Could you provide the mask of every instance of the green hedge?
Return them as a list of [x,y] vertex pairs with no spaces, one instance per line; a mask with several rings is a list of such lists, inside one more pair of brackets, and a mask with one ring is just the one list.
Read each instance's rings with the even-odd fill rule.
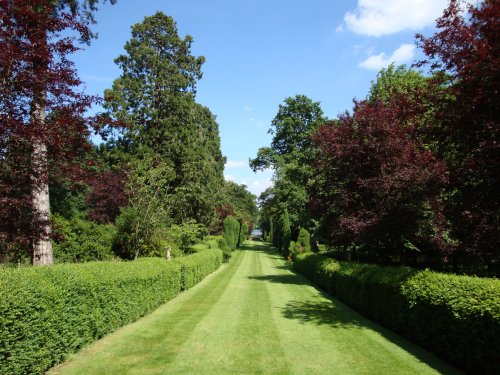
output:
[[237,219],[231,216],[227,216],[224,220],[223,225],[223,238],[225,239],[226,243],[231,251],[236,249],[238,245],[240,229],[240,224]]
[[220,265],[223,253],[219,250],[210,250],[170,261],[156,258],[142,259],[132,262],[96,262],[80,264],[62,264],[49,267],[0,270],[0,374],[41,374],[49,368],[65,359],[69,354],[115,330],[140,318],[175,296],[183,289],[189,288]]
[[223,261],[223,252],[219,249],[213,250],[204,251],[187,256],[176,259],[181,265],[181,289],[188,289],[195,285],[207,275],[218,269]]
[[239,235],[238,246],[239,247],[243,246],[244,241],[248,238],[249,233],[249,229],[248,225],[244,222],[243,222],[240,227]]
[[494,374],[500,373],[500,363],[497,358],[500,351],[500,280],[438,273],[426,270],[420,271],[406,267],[381,267],[376,265],[344,263],[316,254],[298,254],[293,267],[299,272],[364,315],[421,345],[436,354],[469,373]]

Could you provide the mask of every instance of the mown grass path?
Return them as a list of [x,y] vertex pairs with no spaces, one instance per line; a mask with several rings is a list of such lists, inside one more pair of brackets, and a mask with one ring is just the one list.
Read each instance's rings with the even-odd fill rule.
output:
[[287,264],[278,256],[268,253],[265,244],[250,241],[245,249],[236,251],[230,263],[208,277],[199,284],[161,307],[148,316],[108,336],[74,356],[66,363],[52,370],[51,374],[434,374],[438,373],[453,374],[459,373],[417,346],[366,319],[338,301],[313,287],[305,278],[292,272]]

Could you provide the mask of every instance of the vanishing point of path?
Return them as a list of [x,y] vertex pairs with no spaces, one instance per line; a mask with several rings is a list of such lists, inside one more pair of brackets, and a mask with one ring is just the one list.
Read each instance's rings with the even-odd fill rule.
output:
[[223,266],[192,289],[185,292],[142,319],[115,332],[78,353],[63,365],[52,370],[52,374],[418,374],[454,374],[458,372],[424,350],[356,313],[345,305],[313,287],[305,278],[292,272],[286,262],[276,255],[266,252],[268,248],[262,243],[250,241],[244,249],[234,252],[230,263]]

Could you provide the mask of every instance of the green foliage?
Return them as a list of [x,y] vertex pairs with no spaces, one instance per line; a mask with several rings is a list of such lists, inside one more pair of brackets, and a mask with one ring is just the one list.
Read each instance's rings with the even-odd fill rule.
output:
[[192,37],[188,35],[182,40],[178,34],[177,26],[174,20],[160,11],[132,27],[132,37],[125,45],[125,54],[119,56],[115,61],[122,70],[121,76],[114,81],[112,89],[105,91],[106,105],[115,118],[129,125],[118,141],[113,143],[115,153],[127,159],[140,158],[143,153],[152,153],[171,167],[174,173],[170,186],[172,198],[170,202],[170,215],[177,224],[192,219],[212,229],[217,225],[216,207],[220,200],[220,187],[224,182],[223,174],[224,160],[220,148],[220,140],[218,126],[214,116],[209,109],[195,102],[196,84],[202,75],[201,68],[205,58],[193,56],[191,52]]
[[289,251],[293,259],[299,254],[304,253],[311,252],[310,236],[309,232],[304,228],[301,228],[299,232],[298,238],[296,242],[292,241],[290,242]]
[[53,365],[61,361],[69,354],[125,324],[131,323],[173,297],[181,290],[180,265],[168,263],[162,260],[131,263],[88,263],[80,265],[59,265],[49,268],[13,270],[9,272],[3,271],[0,280],[1,297],[0,302],[0,366],[5,373],[19,374],[23,373],[40,374]]
[[68,220],[58,215],[52,215],[53,228],[56,238],[53,242],[53,248],[55,261],[59,263],[64,262],[81,262],[111,260],[115,255],[112,250],[112,245],[116,230],[114,226],[109,224],[99,224],[76,217]]
[[248,238],[249,234],[249,229],[248,225],[244,222],[243,222],[240,227],[240,229],[238,247],[241,247],[246,239]]
[[223,238],[225,239],[226,243],[231,251],[236,249],[238,244],[239,238],[240,228],[240,224],[233,216],[229,216],[225,218],[223,225]]
[[108,262],[77,264],[64,264],[51,267],[16,269],[0,269],[0,367],[2,373],[17,374],[25,373],[40,374],[72,353],[122,326],[131,323],[177,295],[183,289],[190,288],[204,277],[218,268],[222,261],[222,252],[218,250],[209,250],[169,262],[163,259],[146,258],[133,262]]
[[[113,240],[112,246],[113,252],[121,258],[130,260],[137,259],[139,255],[146,256],[164,256],[164,237],[165,227],[158,224],[154,227],[148,227],[146,223],[141,218],[140,214],[134,208],[128,207],[121,211],[120,215],[116,218],[116,233]],[[146,232],[147,235],[141,236],[141,232]]]
[[173,171],[167,164],[152,154],[148,153],[130,163],[130,171],[126,185],[129,195],[129,207],[122,210],[116,221],[117,231],[113,245],[113,250],[124,259],[137,259],[139,255],[148,256],[161,256],[164,251],[162,244],[164,239],[165,229],[169,220],[170,184],[173,177]]
[[223,254],[223,258],[224,262],[228,262],[231,257],[231,250],[223,237],[222,237],[218,239],[217,245],[220,250],[222,250]]
[[294,268],[330,293],[371,319],[414,341],[458,367],[470,373],[499,373],[500,367],[497,358],[500,347],[500,280],[438,273],[426,270],[420,271],[406,267],[382,267],[375,265],[338,262],[317,254],[308,253],[296,256]]
[[[309,98],[303,95],[298,95],[285,99],[274,119],[268,132],[274,136],[270,147],[260,148],[255,159],[250,160],[250,167],[255,171],[270,168],[274,169],[274,186],[263,193],[259,196],[261,222],[260,227],[265,231],[270,230],[270,221],[272,217],[278,220],[285,206],[288,210],[291,232],[296,235],[300,227],[310,227],[310,217],[308,208],[309,198],[307,190],[308,183],[312,176],[312,170],[311,165],[314,159],[314,149],[311,138],[318,128],[328,120],[324,115],[319,102],[314,102]],[[273,234],[273,243],[281,252],[288,253],[288,245],[283,250],[281,234],[278,239]],[[272,232],[276,232],[276,227],[282,225],[276,222]]]
[[246,185],[239,185],[231,181],[225,181],[223,195],[224,202],[231,206],[234,212],[234,216],[239,220],[248,224],[252,227],[254,222],[255,222],[258,214],[258,209],[256,203],[256,196],[249,192]]
[[193,220],[188,220],[179,225],[173,224],[167,231],[166,239],[169,243],[174,245],[185,253],[189,253],[192,245],[202,241],[203,237],[207,234],[206,228],[201,224],[197,223]]
[[196,253],[191,255],[179,258],[176,260],[181,266],[181,289],[186,290],[197,284],[200,281],[206,276],[219,268],[223,261],[223,252],[217,249],[213,249]]
[[404,96],[412,101],[416,101],[419,91],[427,89],[428,79],[422,73],[411,68],[407,69],[405,65],[396,66],[393,63],[386,68],[381,69],[378,73],[375,81],[372,81],[369,94],[367,100],[380,100],[384,102],[387,102],[399,96]]
[[82,187],[79,189],[70,189],[67,183],[54,183],[50,185],[50,206],[52,214],[56,213],[60,216],[66,219],[70,219],[74,217],[83,217],[86,210],[85,195],[89,187]]
[[311,252],[310,236],[309,232],[304,228],[301,228],[298,236],[297,243],[299,243],[301,248],[301,252]]
[[283,254],[286,258],[288,256],[288,252],[290,245],[291,235],[290,222],[289,218],[288,211],[289,210],[285,209],[282,218],[282,248]]

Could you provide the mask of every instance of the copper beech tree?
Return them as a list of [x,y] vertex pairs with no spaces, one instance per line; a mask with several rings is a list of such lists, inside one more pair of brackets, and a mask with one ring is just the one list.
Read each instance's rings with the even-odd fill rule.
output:
[[[393,256],[397,256],[405,263],[412,263],[421,251],[438,253],[444,250],[442,214],[440,195],[447,182],[446,165],[435,157],[415,136],[415,108],[403,96],[388,103],[367,101],[356,103],[353,115],[345,114],[332,124],[322,126],[313,138],[317,147],[317,156],[314,165],[315,177],[310,190],[312,211],[322,219],[329,242],[341,246],[353,244],[361,248],[370,260],[388,264]],[[353,251],[353,257],[360,255]]]
[[96,8],[97,1],[54,0],[0,0],[0,210],[0,257],[5,257],[10,252],[31,248],[32,265],[47,265],[53,263],[51,236],[49,193],[49,182],[61,178],[78,181],[84,177],[86,164],[85,156],[90,147],[88,139],[90,128],[100,129],[103,123],[99,117],[87,118],[84,114],[96,98],[78,92],[81,82],[77,76],[73,63],[67,58],[77,50],[77,40],[88,43],[93,36],[89,27],[93,20],[92,15]]
[[438,156],[446,160],[450,167],[450,186],[446,198],[447,215],[453,226],[452,235],[458,240],[454,263],[467,259],[476,259],[483,264],[488,264],[492,271],[500,272],[500,209],[498,196],[500,189],[500,89],[500,2],[496,0],[475,1],[451,0],[442,17],[437,20],[438,31],[431,37],[417,36],[417,43],[428,58],[418,64],[430,67],[437,78],[435,84],[447,86],[447,96],[454,99],[447,102],[443,110],[437,113],[435,127],[429,130],[439,146]]

